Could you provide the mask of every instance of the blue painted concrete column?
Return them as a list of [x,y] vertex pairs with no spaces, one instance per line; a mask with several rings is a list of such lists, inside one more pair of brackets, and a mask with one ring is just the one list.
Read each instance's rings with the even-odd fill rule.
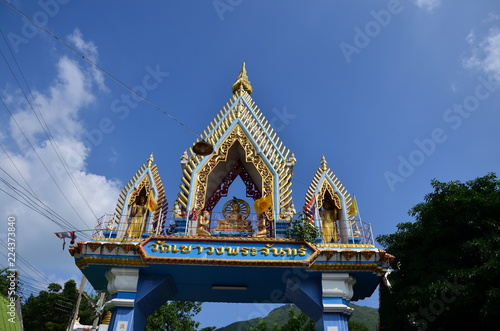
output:
[[137,287],[139,276],[139,268],[111,268],[106,274],[106,278],[108,281],[108,291],[111,295],[111,300],[106,303],[106,306],[112,311],[112,316],[108,330],[111,331],[131,331],[136,330],[134,327],[134,304],[136,297]]
[[353,311],[353,309],[349,306],[353,293],[353,286],[356,282],[355,278],[347,273],[323,273],[321,281],[322,291],[322,298],[323,314],[316,324],[316,329],[319,331],[348,331],[348,320]]

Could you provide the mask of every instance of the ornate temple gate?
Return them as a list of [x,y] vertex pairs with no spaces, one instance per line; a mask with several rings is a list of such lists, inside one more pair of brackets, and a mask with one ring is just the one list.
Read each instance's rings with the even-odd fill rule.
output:
[[[316,322],[317,330],[347,331],[347,322],[353,310],[348,303],[370,296],[387,270],[393,257],[374,246],[370,226],[356,219],[351,211],[352,199],[323,158],[306,194],[304,206],[306,219],[321,230],[321,235],[312,243],[285,238],[285,230],[296,213],[291,196],[291,182],[295,157],[279,140],[250,96],[252,90],[244,65],[233,88],[233,97],[207,128],[202,139],[214,146],[214,153],[204,156],[196,155],[190,147],[181,158],[182,171],[181,190],[172,210],[168,210],[163,186],[151,156],[123,189],[113,216],[100,222],[92,240],[80,242],[69,249],[76,263],[96,290],[108,292],[109,296],[106,305],[112,312],[110,330],[143,330],[148,316],[168,300],[216,302],[269,303],[294,303]],[[232,198],[225,202],[221,213],[217,214],[217,208],[227,196],[229,187],[238,176],[243,180],[246,199],[257,202],[254,210],[244,199]]]

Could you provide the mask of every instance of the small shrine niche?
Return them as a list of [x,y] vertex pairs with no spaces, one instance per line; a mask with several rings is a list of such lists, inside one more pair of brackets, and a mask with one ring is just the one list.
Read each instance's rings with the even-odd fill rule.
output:
[[[150,188],[146,189],[147,185],[142,185],[142,187],[134,192],[130,197],[125,217],[128,217],[128,226],[126,232],[125,230],[126,237],[133,238],[137,238],[141,237],[144,232],[146,232],[146,225],[150,215],[150,213],[147,206],[149,193]],[[152,230],[147,232],[154,232],[153,228]],[[153,222],[152,227],[154,228],[154,224]]]
[[104,237],[115,238],[141,238],[153,234],[159,234],[164,232],[165,222],[168,207],[163,186],[156,165],[153,164],[153,156],[152,153],[147,161],[132,178],[129,182],[122,190],[113,216],[109,221],[107,226],[103,233]]
[[320,218],[321,222],[322,236],[324,243],[336,243],[340,241],[340,235],[338,225],[339,216],[341,212],[342,208],[342,204],[340,199],[337,194],[331,194],[327,189],[324,195],[321,200],[321,204],[318,204]]
[[252,223],[249,219],[250,213],[250,205],[244,200],[235,197],[223,205],[223,212],[222,210],[223,219],[217,220],[217,225],[214,231],[214,235],[233,236],[249,236],[253,235],[254,231]]

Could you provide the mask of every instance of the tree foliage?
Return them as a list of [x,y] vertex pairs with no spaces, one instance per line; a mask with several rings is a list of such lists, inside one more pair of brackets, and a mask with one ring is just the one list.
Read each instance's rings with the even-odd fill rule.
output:
[[[28,297],[22,306],[24,328],[27,330],[65,331],[69,323],[78,294],[78,289],[74,280],[69,280],[62,286],[56,283],[49,284],[46,291],[40,291],[37,296],[32,295]],[[81,324],[92,324],[95,313],[91,307],[91,303],[84,297],[82,297],[80,305],[79,315]]]
[[315,323],[306,315],[301,311],[299,315],[295,315],[295,311],[292,308],[288,310],[288,316],[289,318],[286,324],[280,326],[276,324],[273,325],[272,329],[270,329],[265,321],[261,321],[257,326],[253,328],[249,328],[249,331],[310,331],[316,331]]
[[[0,295],[5,296],[3,297],[8,297],[10,292],[14,291],[17,298],[21,296],[19,284],[19,273],[17,272],[9,272],[7,267],[3,269],[0,269]],[[15,283],[12,287],[11,285],[13,281]],[[13,280],[14,278],[14,274],[15,276],[15,280]]]
[[308,221],[307,214],[303,211],[298,214],[298,217],[292,220],[290,225],[286,233],[286,237],[300,241],[304,241],[314,243],[315,241],[320,235],[319,229],[311,222]]
[[[145,330],[148,331],[195,331],[199,326],[200,322],[193,320],[193,317],[201,311],[202,302],[176,301],[172,301],[164,304],[154,313],[148,317],[147,324]],[[201,331],[210,331],[215,329],[215,327],[202,328]]]
[[493,173],[464,183],[458,182],[445,183],[434,180],[430,183],[435,191],[425,196],[424,202],[417,204],[408,213],[415,218],[415,222],[402,223],[397,226],[397,233],[379,236],[377,240],[392,254],[396,256],[395,265],[399,266],[389,277],[392,287],[390,291],[386,288],[381,289],[380,317],[382,330],[457,330],[474,329],[491,330],[496,329],[500,302],[500,182]]

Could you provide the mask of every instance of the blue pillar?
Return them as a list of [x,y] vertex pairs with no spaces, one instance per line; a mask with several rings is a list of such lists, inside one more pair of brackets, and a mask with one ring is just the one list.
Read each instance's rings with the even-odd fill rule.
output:
[[286,293],[287,298],[292,302],[316,323],[316,330],[321,331],[348,331],[348,320],[353,310],[349,305],[353,294],[353,285],[356,283],[355,278],[347,273],[322,273],[321,278],[311,278],[302,280],[296,279],[288,279]]
[[147,317],[156,311],[161,305],[169,300],[177,291],[171,275],[156,275],[141,273],[138,268],[112,268],[105,274],[108,281],[108,289],[112,299],[106,303],[106,306],[111,309],[112,314],[112,318],[109,325],[109,331],[143,331],[147,322]]
[[134,303],[136,298],[139,273],[139,268],[112,268],[105,274],[108,281],[108,291],[111,295],[111,300],[106,303],[106,306],[112,311],[112,318],[110,322],[108,330],[111,331],[129,331],[138,330],[134,328]]
[[323,312],[322,317],[316,322],[316,329],[319,331],[348,331],[348,320],[353,311],[353,309],[349,306],[353,293],[353,287],[356,281],[355,278],[347,273],[323,273],[321,281],[322,291],[322,300]]
[[134,330],[143,330],[147,322],[147,317],[152,314],[166,302],[172,298],[177,293],[177,289],[171,275],[145,274],[141,272],[139,279],[137,294],[134,307],[135,308],[134,315]]

